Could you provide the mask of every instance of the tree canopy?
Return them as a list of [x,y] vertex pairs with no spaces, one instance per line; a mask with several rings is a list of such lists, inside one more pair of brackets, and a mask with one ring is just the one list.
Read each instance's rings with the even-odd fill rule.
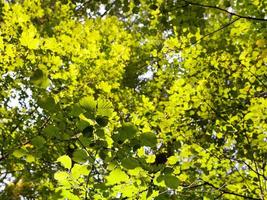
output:
[[67,199],[71,200],[88,199],[152,199],[158,200],[227,199],[240,200],[244,199],[267,200],[267,20],[266,16],[267,2],[263,0],[248,1],[244,0],[164,0],[96,0],[2,0],[0,4],[0,130],[0,199],[14,200],[21,199]]

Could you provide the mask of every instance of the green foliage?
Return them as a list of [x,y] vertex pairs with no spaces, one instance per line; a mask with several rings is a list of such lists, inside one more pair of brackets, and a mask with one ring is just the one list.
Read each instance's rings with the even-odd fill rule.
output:
[[68,0],[53,1],[49,0],[0,1],[0,87],[0,199],[158,199],[259,199],[263,200],[267,198],[267,144],[267,69],[266,1],[209,0],[179,1],[170,0],[98,1]]
[[121,125],[123,126],[118,129],[118,133],[114,134],[113,136],[113,140],[120,143],[125,141],[125,140],[129,139],[129,140],[135,137],[138,131],[136,127],[131,123],[125,123]]
[[70,169],[72,164],[72,161],[70,157],[66,155],[64,155],[60,157],[56,160],[61,163],[65,168]]
[[138,161],[134,158],[126,158],[122,160],[121,163],[124,168],[129,169],[134,169],[138,167],[139,165]]
[[73,158],[72,159],[77,162],[86,162],[86,161],[88,158],[88,156],[86,152],[84,152],[86,151],[82,149],[79,149],[75,150],[73,154]]
[[98,116],[96,117],[96,121],[100,126],[104,127],[108,125],[108,117],[104,116]]
[[155,147],[157,143],[157,138],[155,134],[151,133],[144,133],[142,134],[141,134],[139,138],[140,142],[141,145],[146,146]]
[[174,189],[178,188],[179,184],[179,179],[176,177],[171,175],[168,175],[164,176],[164,181],[167,187]]
[[91,125],[87,126],[86,128],[84,128],[82,132],[84,136],[88,137],[92,137],[93,135],[94,127]]

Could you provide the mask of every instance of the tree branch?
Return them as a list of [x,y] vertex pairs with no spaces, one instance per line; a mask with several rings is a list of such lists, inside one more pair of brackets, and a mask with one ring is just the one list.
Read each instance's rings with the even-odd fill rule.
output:
[[[23,123],[24,122],[23,118],[25,115],[24,116],[23,114],[22,119],[19,119],[16,125],[12,128],[11,129],[9,133],[9,135],[10,135],[16,131]],[[3,148],[1,151],[0,160],[0,162],[4,160],[9,157],[9,153],[8,152],[4,152]],[[37,107],[33,107],[35,108],[28,113],[24,113],[27,115],[25,116],[31,116],[37,109]]]
[[102,18],[112,9],[116,2],[117,1],[115,1],[111,3],[108,8],[106,8],[105,12],[99,16]]
[[[90,177],[93,172],[95,169],[95,168],[94,164],[93,164],[91,169],[88,174],[86,182],[86,186],[85,190],[86,188],[85,195],[85,199],[88,200],[88,195],[89,191],[88,190],[88,186],[90,181]],[[97,154],[97,152],[96,150],[94,157],[95,158]]]
[[229,11],[219,7],[215,6],[207,5],[196,3],[190,1],[184,0],[184,2],[190,5],[195,6],[206,8],[210,8],[219,10],[234,16],[236,16],[240,18],[251,20],[259,21],[263,21],[267,22],[267,19],[254,17],[249,16],[245,16],[235,13]]
[[[260,173],[259,172],[258,165],[255,159],[254,154],[253,152],[252,155],[252,162],[254,163],[255,167],[257,173],[256,173],[258,178],[259,186],[262,199],[264,199],[264,192],[263,187],[261,181]],[[245,137],[249,146],[251,147],[251,141],[250,141],[248,136],[245,132]]]
[[203,36],[198,40],[194,42],[187,46],[185,47],[188,47],[197,43],[207,37],[214,34],[215,33],[220,31],[229,26],[241,18],[238,18],[228,23],[221,26],[220,28],[213,31]]
[[244,195],[229,191],[225,190],[221,190],[221,188],[219,188],[210,183],[206,181],[203,182],[207,185],[208,185],[217,190],[223,192],[223,194],[227,194],[234,195],[240,197],[242,197],[246,199],[256,200],[260,200],[262,199],[251,197],[249,197]]

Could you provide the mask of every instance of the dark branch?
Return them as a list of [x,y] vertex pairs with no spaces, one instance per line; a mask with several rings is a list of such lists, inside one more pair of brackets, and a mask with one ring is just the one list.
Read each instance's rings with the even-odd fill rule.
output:
[[112,9],[116,2],[115,0],[112,4],[110,4],[108,8],[107,7],[104,13],[100,15],[101,17],[102,18],[107,15],[108,12]]
[[185,47],[188,47],[197,43],[207,37],[216,33],[217,32],[218,32],[224,29],[229,26],[241,18],[238,18],[234,20],[226,24],[225,24],[218,29],[215,30],[203,36],[198,40],[192,43],[188,46]]
[[248,71],[249,72],[265,87],[265,89],[267,89],[267,85],[254,73],[247,67],[244,65],[241,66],[245,67]]
[[256,200],[260,200],[262,199],[247,196],[233,192],[225,190],[223,190],[220,188],[219,188],[208,182],[204,181],[205,184],[210,186],[215,189],[222,192],[224,194],[228,194],[240,197],[242,197],[246,199]]
[[261,21],[265,21],[266,23],[267,19],[254,17],[249,16],[245,16],[235,13],[229,11],[219,7],[215,6],[201,4],[188,1],[184,0],[185,3],[189,5],[201,7],[206,8],[210,8],[219,10],[234,16],[236,16],[240,18],[251,20]]

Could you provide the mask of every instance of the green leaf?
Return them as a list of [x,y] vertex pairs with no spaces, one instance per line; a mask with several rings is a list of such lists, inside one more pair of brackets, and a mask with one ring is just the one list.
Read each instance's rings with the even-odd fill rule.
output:
[[40,106],[41,107],[46,110],[50,112],[54,112],[58,110],[57,104],[55,102],[54,98],[50,96],[45,94],[46,95],[44,95],[41,97],[40,98],[38,101],[38,102]]
[[33,155],[29,154],[27,155],[26,156],[26,162],[30,163],[34,163],[36,160],[36,159]]
[[31,142],[32,142],[32,143],[36,148],[40,148],[44,146],[42,145],[44,145],[46,141],[43,137],[39,136],[37,136],[33,138]]
[[95,133],[97,136],[103,139],[105,139],[105,133],[103,129],[97,129]]
[[107,184],[110,185],[116,184],[118,183],[125,182],[129,181],[129,177],[125,172],[124,173],[121,169],[117,168],[112,171],[111,172],[107,177]]
[[46,136],[51,137],[57,137],[59,133],[59,128],[55,126],[51,125],[46,126],[43,130],[43,132],[44,132]]
[[20,158],[26,155],[27,153],[27,151],[23,149],[18,149],[14,151],[13,154],[16,158]]
[[89,171],[87,168],[87,166],[83,165],[75,164],[73,168],[71,169],[71,173],[74,178],[76,179],[83,175],[88,175]]
[[66,180],[69,176],[70,175],[66,172],[61,171],[57,171],[54,175],[54,178],[58,181],[62,181]]
[[164,193],[163,194],[159,194],[155,199],[156,200],[169,200],[170,198],[170,196],[168,194]]
[[73,160],[76,162],[82,163],[87,161],[88,160],[88,156],[85,150],[81,149],[76,150],[73,154]]
[[94,141],[93,142],[91,137],[86,137],[82,135],[79,137],[79,139],[83,146],[87,147],[91,147],[90,146]]
[[138,131],[138,130],[135,125],[134,125],[130,123],[124,123],[118,130],[118,139],[122,141],[125,141],[126,139],[130,139],[136,136],[136,135]]
[[141,145],[146,146],[155,147],[157,143],[157,138],[155,134],[151,133],[143,133],[145,134],[141,134],[139,138],[140,140]]
[[36,84],[40,83],[40,81],[41,83],[44,76],[45,76],[44,72],[40,69],[38,69],[34,71],[31,77],[31,81]]
[[68,169],[70,169],[72,165],[72,161],[70,157],[66,155],[64,155],[60,157],[57,159],[57,162],[59,162],[63,165],[62,166]]
[[72,193],[71,191],[67,190],[63,190],[61,193],[61,194],[64,198],[62,199],[75,200],[80,200],[82,199],[78,196]]
[[113,108],[112,103],[104,99],[101,99],[101,98],[97,100],[97,115],[102,116],[111,117],[113,112]]
[[87,127],[83,129],[82,134],[83,132],[83,136],[88,137],[92,137],[93,135],[94,128],[91,124],[90,126],[87,126]]
[[47,76],[47,72],[42,71],[44,70],[38,69],[35,71],[34,71],[31,77],[31,81],[33,84],[42,88],[47,88],[49,86],[50,82],[50,81]]
[[81,107],[90,112],[95,112],[96,108],[96,104],[98,103],[94,100],[94,97],[90,96],[86,97],[85,97],[80,100],[79,103]]
[[179,179],[176,177],[172,175],[166,175],[165,177],[164,175],[164,180],[167,187],[174,189],[178,188],[179,184]]
[[92,120],[93,116],[94,115],[89,115],[85,116],[84,114],[80,114],[79,116],[80,120],[85,121],[83,122],[87,122],[83,124],[87,124],[86,123],[90,125],[94,125],[96,123]]
[[134,158],[124,158],[121,162],[122,166],[127,169],[136,169],[134,168],[139,167],[139,165],[138,161]]
[[80,114],[84,112],[83,108],[78,104],[74,104],[71,109],[70,116],[79,117]]
[[170,156],[168,159],[168,163],[171,165],[173,165],[177,163],[178,159],[178,157],[176,156]]
[[97,116],[96,118],[96,122],[102,127],[103,127],[107,126],[109,121],[108,118],[109,117],[103,116]]
[[156,156],[152,154],[153,155],[148,155],[146,159],[146,162],[149,163],[154,163],[156,158]]

